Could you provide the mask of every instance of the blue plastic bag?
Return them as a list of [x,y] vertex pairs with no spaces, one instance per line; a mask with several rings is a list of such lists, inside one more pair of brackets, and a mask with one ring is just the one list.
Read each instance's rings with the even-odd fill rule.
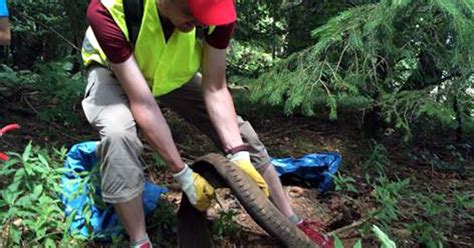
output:
[[342,159],[340,154],[331,152],[323,153],[307,154],[299,158],[288,157],[290,158],[272,158],[272,163],[275,167],[277,172],[280,177],[287,176],[295,176],[312,184],[316,184],[319,191],[323,193],[329,190],[332,186],[332,178],[337,171],[341,163]]
[[[97,164],[98,160],[95,154],[97,142],[85,142],[74,145],[68,152],[66,156],[65,167],[68,171],[61,177],[61,187],[63,191],[61,196],[61,200],[65,206],[65,214],[67,218],[73,218],[68,230],[73,234],[89,238],[94,237],[99,238],[104,237],[108,237],[112,234],[120,233],[122,230],[118,217],[110,204],[103,203],[101,199],[100,184],[100,177]],[[144,209],[146,214],[151,213],[157,206],[161,194],[168,192],[167,188],[161,187],[150,182],[145,182],[143,196],[143,201]],[[85,223],[89,220],[89,224]]]

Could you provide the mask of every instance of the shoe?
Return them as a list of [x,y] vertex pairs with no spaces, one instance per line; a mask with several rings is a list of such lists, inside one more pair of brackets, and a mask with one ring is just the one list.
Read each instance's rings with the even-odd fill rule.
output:
[[301,223],[296,225],[298,226],[297,227],[305,233],[311,240],[322,248],[334,248],[334,243],[333,239],[324,234],[320,233],[321,228],[322,230],[322,226],[320,223],[316,222],[310,222],[305,220]]
[[142,244],[139,246],[137,247],[142,248],[152,248],[152,246],[150,242],[149,242]]
[[138,241],[138,242],[136,241],[130,244],[130,248],[153,248],[152,244],[147,234],[146,234],[144,238]]
[[152,244],[150,242],[146,242],[144,243],[139,245],[131,246],[131,248],[152,248]]

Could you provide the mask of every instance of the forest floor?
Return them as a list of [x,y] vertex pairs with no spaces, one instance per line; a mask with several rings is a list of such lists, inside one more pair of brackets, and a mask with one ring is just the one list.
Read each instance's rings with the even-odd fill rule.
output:
[[[362,239],[363,247],[378,247],[378,243],[370,229],[373,223],[384,228],[399,247],[425,247],[418,243],[434,238],[443,242],[446,247],[474,247],[474,210],[472,202],[474,195],[474,155],[471,147],[453,142],[453,133],[441,132],[431,137],[417,137],[408,144],[404,142],[401,134],[388,128],[377,140],[377,144],[385,146],[385,150],[378,151],[375,144],[365,134],[360,124],[361,116],[357,113],[340,114],[338,121],[330,121],[323,117],[283,116],[273,109],[266,111],[253,106],[238,107],[244,118],[249,120],[268,149],[270,155],[276,157],[297,157],[305,154],[330,151],[340,153],[343,157],[337,188],[323,195],[303,182],[299,184],[284,182],[295,212],[302,218],[320,221],[326,227],[326,231],[337,235],[343,242],[345,247],[351,247],[357,240]],[[80,117],[77,123],[40,120],[36,109],[45,108],[44,103],[32,104],[34,95],[16,98],[1,110],[1,124],[16,122],[22,125],[21,130],[9,133],[0,145],[0,150],[21,152],[29,141],[47,147],[71,146],[76,143],[98,139],[96,132],[89,126],[82,114],[79,101],[76,105],[76,112]],[[255,224],[228,190],[218,190],[220,201],[213,204],[208,213],[217,247],[277,247],[278,243]],[[173,219],[180,201],[180,194],[168,170],[162,165],[155,165],[156,157],[148,147],[144,155],[146,165],[146,179],[172,189],[162,199],[160,208],[151,216],[147,216],[148,230],[153,241],[159,247],[173,247],[176,243],[175,227]],[[209,139],[171,112],[163,109],[181,153],[187,162],[191,162],[198,157],[217,150]],[[53,111],[55,102],[51,102],[47,107]],[[409,179],[409,183],[401,187],[403,179]],[[385,176],[376,176],[382,170]],[[96,247],[109,245],[96,243]],[[23,105],[24,109],[12,108]]]

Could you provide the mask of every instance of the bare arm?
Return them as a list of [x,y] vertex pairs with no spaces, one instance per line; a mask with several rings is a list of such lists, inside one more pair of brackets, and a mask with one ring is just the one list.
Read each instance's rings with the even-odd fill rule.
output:
[[185,166],[179,154],[171,134],[169,127],[166,122],[156,101],[153,96],[149,87],[140,70],[133,55],[124,62],[117,64],[111,64],[112,69],[115,73],[129,99],[130,103],[131,111],[137,123],[143,131],[145,136],[152,146],[161,156],[164,160],[171,168],[174,173],[181,171]]
[[243,143],[237,123],[237,117],[231,95],[227,87],[225,76],[226,64],[226,49],[217,49],[207,44],[204,47],[202,71],[203,77],[202,91],[207,110],[211,120],[219,136],[224,149],[227,150],[242,145]]
[[0,45],[10,45],[11,37],[9,21],[10,20],[6,17],[0,17]]

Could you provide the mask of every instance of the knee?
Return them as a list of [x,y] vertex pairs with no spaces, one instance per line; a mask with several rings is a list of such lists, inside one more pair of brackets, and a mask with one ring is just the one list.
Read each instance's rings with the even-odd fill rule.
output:
[[121,153],[125,150],[133,153],[140,154],[143,149],[143,145],[137,136],[136,132],[132,132],[123,130],[114,130],[106,133],[103,137],[100,145],[100,149],[105,151],[106,149],[108,152],[113,151],[117,151]]
[[255,164],[255,167],[258,172],[263,176],[267,175],[270,170],[275,170],[272,163],[269,161],[264,161],[259,164]]
[[101,159],[101,182],[102,195],[105,202],[113,203],[126,202],[135,197],[143,190],[144,176],[140,156],[143,146],[136,133],[120,131],[112,131],[104,135],[98,149],[99,155]]
[[238,123],[240,132],[242,137],[245,140],[243,141],[252,145],[260,145],[261,143],[257,134],[252,126],[248,121],[243,121],[243,120]]

